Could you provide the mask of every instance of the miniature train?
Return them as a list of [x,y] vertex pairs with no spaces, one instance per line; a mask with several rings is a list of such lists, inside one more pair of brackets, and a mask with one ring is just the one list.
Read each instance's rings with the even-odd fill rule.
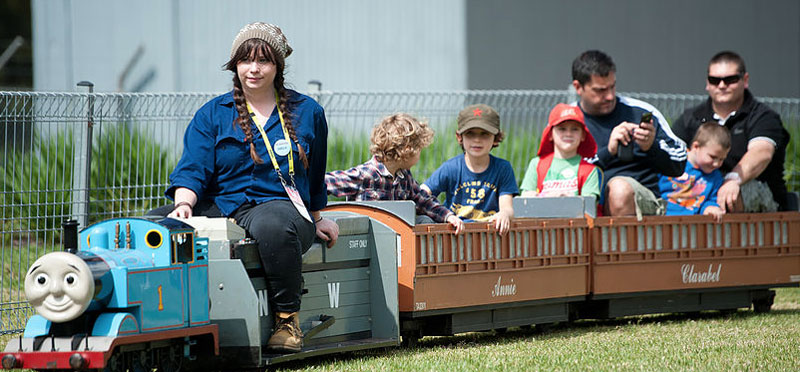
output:
[[[412,202],[339,203],[323,212],[340,226],[340,239],[332,249],[315,243],[303,257],[304,292],[299,319],[305,335],[303,351],[293,354],[273,354],[265,348],[272,322],[256,245],[230,219],[195,217],[187,220],[122,218],[100,222],[82,230],[77,243],[64,242],[68,251],[44,255],[31,266],[25,280],[26,295],[38,314],[30,318],[22,336],[12,339],[0,355],[3,368],[125,371],[157,369],[165,371],[258,368],[289,360],[330,353],[414,343],[421,337],[584,319],[609,318],[640,314],[734,309],[752,306],[758,313],[770,310],[775,293],[771,288],[800,284],[800,213],[732,214],[715,224],[709,216],[624,218],[592,217],[592,202],[579,197],[554,200],[517,198],[515,204],[516,217],[508,234],[499,236],[488,223],[469,223],[465,233],[455,236],[447,224],[415,225]],[[545,210],[550,217],[536,216]]]

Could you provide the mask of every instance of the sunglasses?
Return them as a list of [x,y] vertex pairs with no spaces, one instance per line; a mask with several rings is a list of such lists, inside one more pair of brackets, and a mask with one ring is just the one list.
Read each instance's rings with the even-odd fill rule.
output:
[[722,77],[707,76],[707,80],[709,84],[716,86],[722,81],[724,81],[726,85],[730,85],[739,82],[742,77],[740,74],[735,74],[737,75],[733,75]]

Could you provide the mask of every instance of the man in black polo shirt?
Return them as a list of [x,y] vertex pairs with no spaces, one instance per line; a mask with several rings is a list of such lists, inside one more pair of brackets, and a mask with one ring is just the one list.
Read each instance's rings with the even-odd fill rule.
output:
[[789,139],[789,133],[784,129],[779,115],[767,106],[757,101],[748,89],[749,75],[746,71],[743,59],[736,52],[724,51],[715,55],[709,63],[706,89],[710,97],[705,103],[685,111],[673,126],[674,133],[686,142],[690,143],[698,127],[709,120],[729,128],[732,138],[731,149],[721,168],[726,175],[724,184],[719,190],[717,198],[719,205],[728,212],[766,212],[787,209],[786,195],[787,191],[783,177],[785,152]]

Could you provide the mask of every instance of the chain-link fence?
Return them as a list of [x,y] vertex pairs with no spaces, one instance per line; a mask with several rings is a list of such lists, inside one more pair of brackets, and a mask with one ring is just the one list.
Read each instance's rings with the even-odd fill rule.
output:
[[[23,291],[24,274],[31,263],[42,254],[60,248],[60,223],[70,218],[77,218],[82,226],[107,218],[138,215],[167,202],[163,196],[168,176],[183,150],[182,134],[196,110],[215,94],[115,94],[0,92],[0,161],[4,168],[0,176],[0,266],[0,333],[18,332],[30,314]],[[437,133],[434,143],[422,153],[422,159],[413,172],[421,182],[445,160],[461,152],[454,136],[457,112],[470,103],[487,103],[500,112],[506,139],[493,153],[512,162],[518,181],[523,176],[529,161],[535,154],[549,111],[556,103],[572,101],[576,98],[566,91],[482,91],[406,93],[388,92],[318,92],[313,95],[325,109],[330,129],[328,170],[352,167],[368,159],[368,141],[370,129],[382,116],[397,112],[408,112],[428,121]],[[671,121],[686,108],[702,102],[704,95],[628,94],[653,104]],[[764,98],[764,102],[778,111],[790,132],[796,134],[800,125],[800,99]],[[796,161],[798,135],[794,135],[788,153],[786,166],[790,190],[800,190],[800,162]]]

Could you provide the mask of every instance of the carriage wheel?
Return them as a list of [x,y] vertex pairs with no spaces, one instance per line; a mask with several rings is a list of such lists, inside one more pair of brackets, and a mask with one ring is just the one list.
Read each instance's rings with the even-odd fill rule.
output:
[[753,301],[753,308],[754,312],[759,313],[768,313],[771,309],[772,304],[773,306],[773,298],[771,297],[770,297],[762,299],[756,300]]
[[401,344],[402,347],[413,348],[417,346],[418,342],[421,337],[420,331],[408,331],[402,333]]

